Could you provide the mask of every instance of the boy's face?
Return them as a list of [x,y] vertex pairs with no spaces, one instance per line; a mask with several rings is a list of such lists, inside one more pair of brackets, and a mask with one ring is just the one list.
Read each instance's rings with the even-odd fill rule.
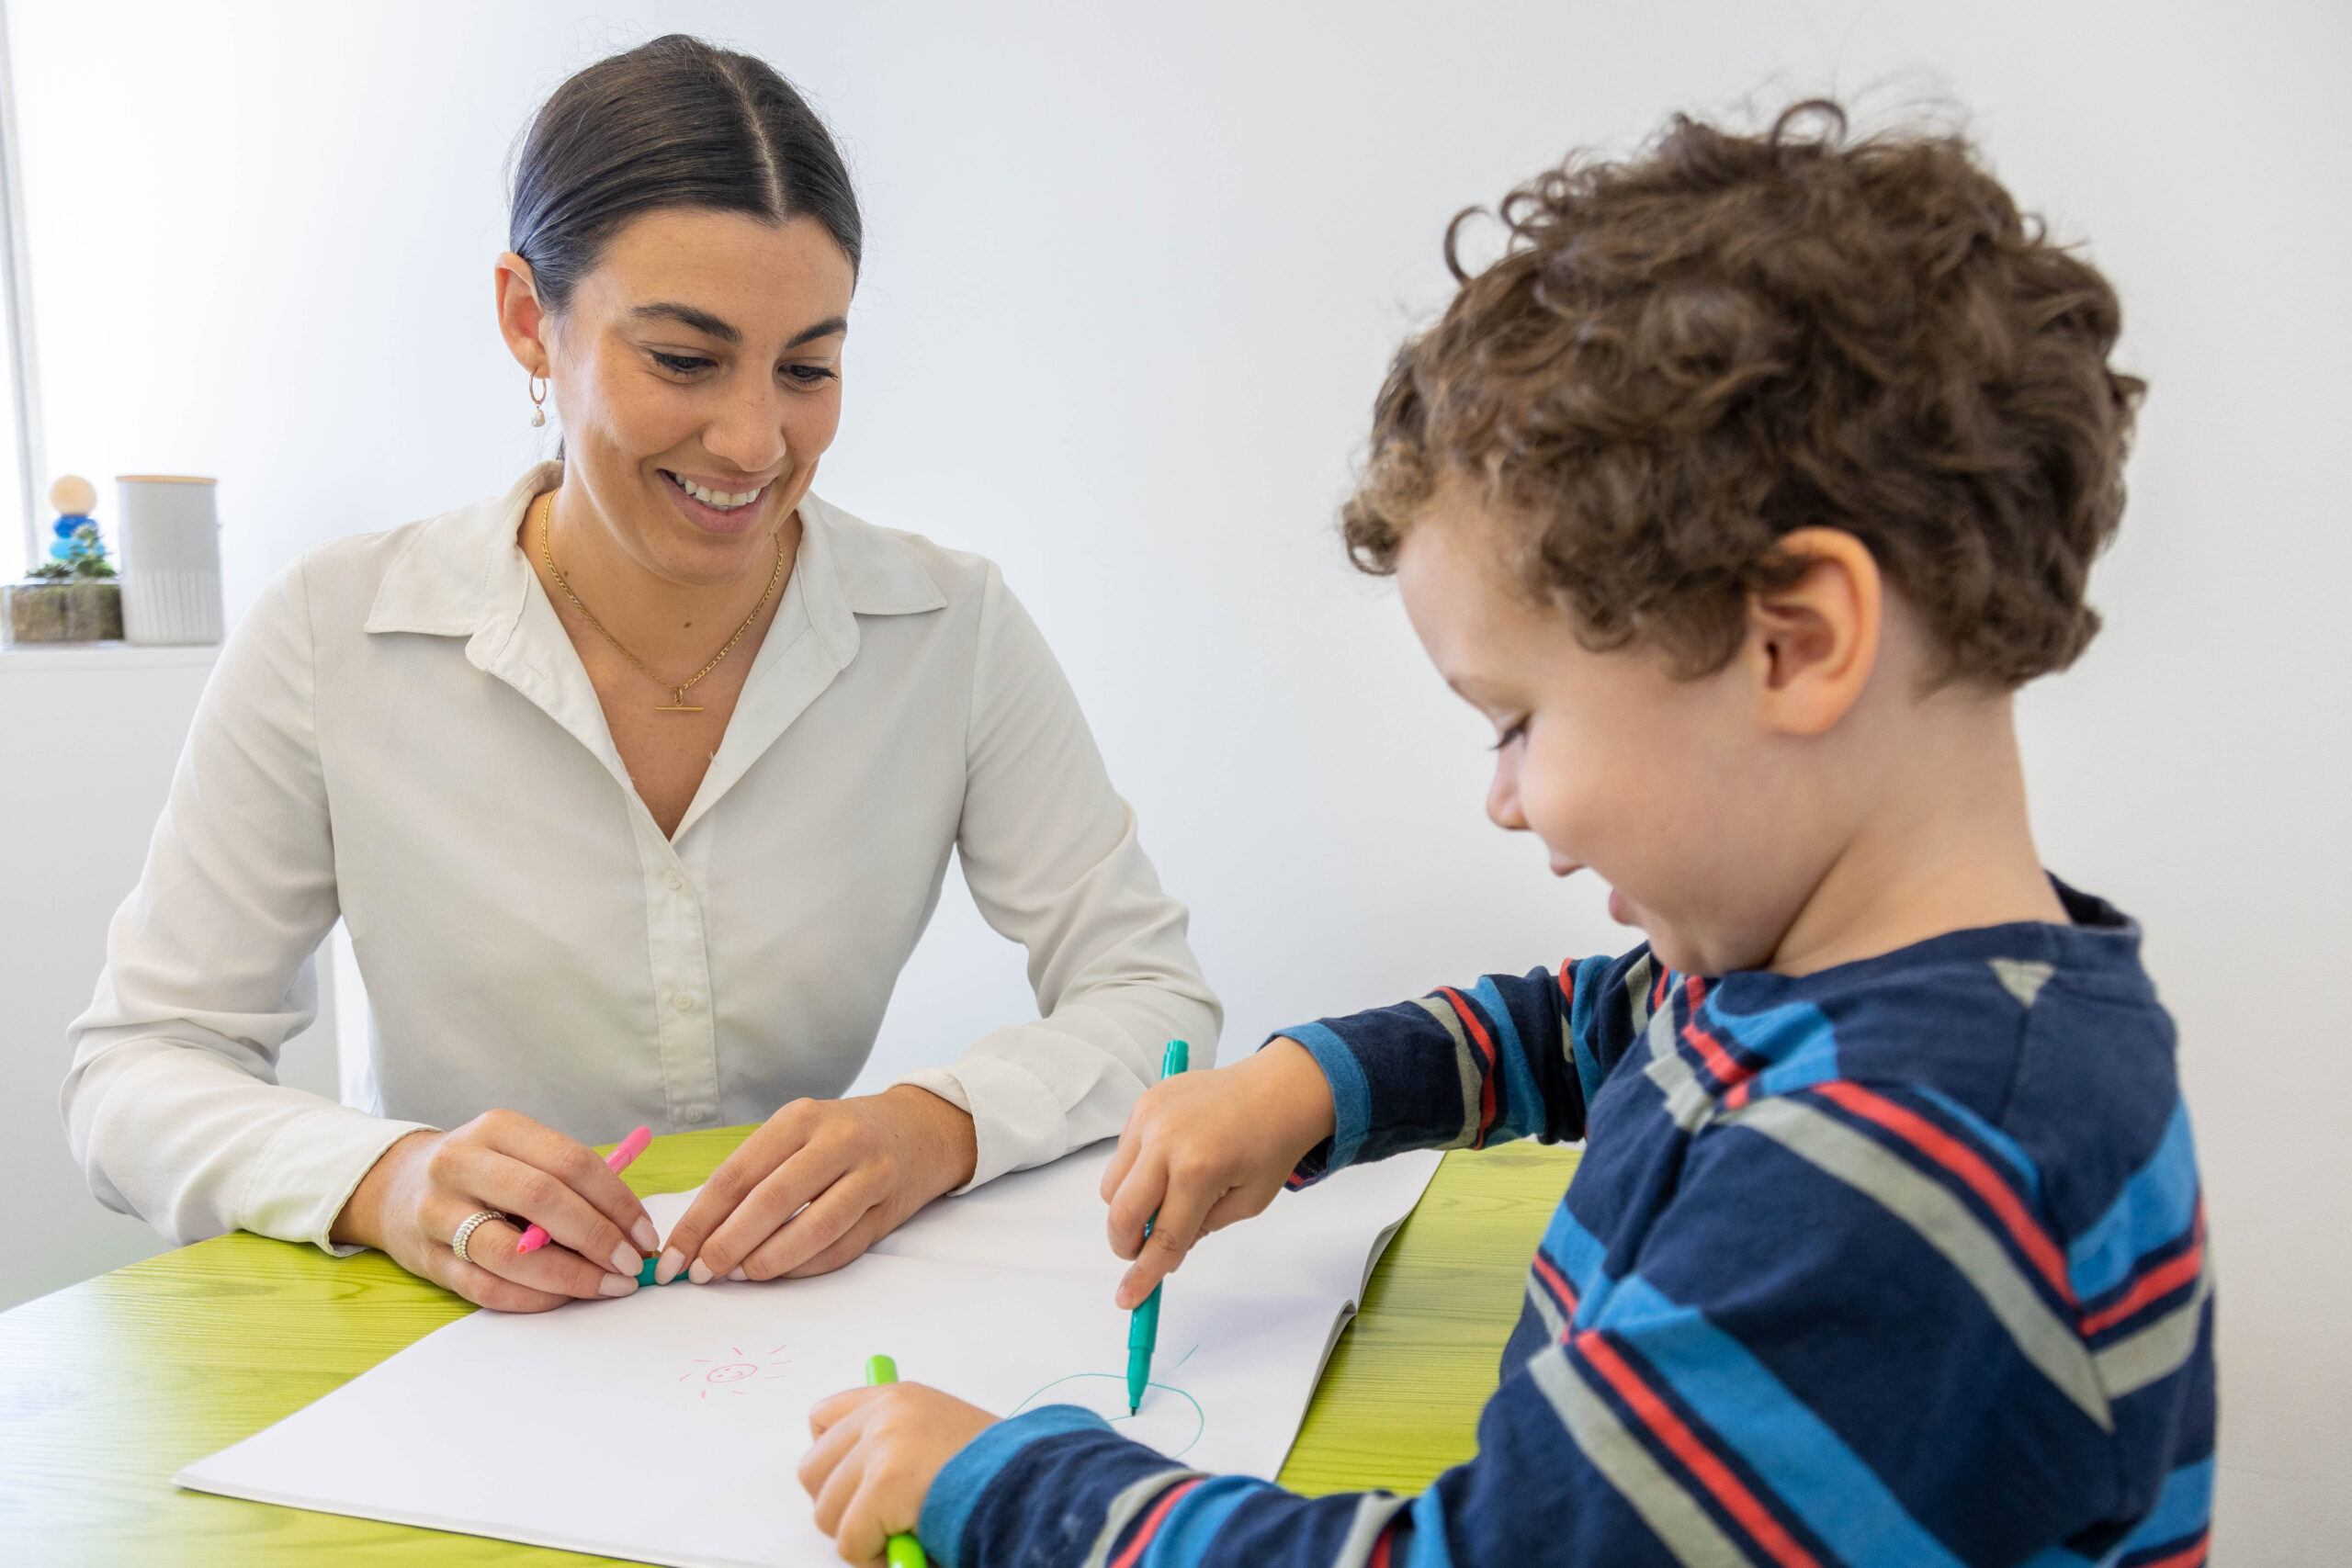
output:
[[1611,916],[1645,930],[1659,957],[1676,970],[1708,975],[1766,965],[1835,851],[1830,829],[1835,803],[1808,799],[1784,738],[1758,720],[1752,676],[1742,659],[1695,681],[1676,679],[1664,655],[1641,644],[1597,654],[1579,643],[1566,612],[1531,605],[1510,583],[1497,542],[1501,536],[1466,486],[1447,483],[1407,537],[1396,566],[1405,607],[1426,650],[1451,686],[1494,723],[1499,744],[1486,808],[1498,827],[1532,832],[1545,843],[1555,875],[1589,868],[1611,884]]

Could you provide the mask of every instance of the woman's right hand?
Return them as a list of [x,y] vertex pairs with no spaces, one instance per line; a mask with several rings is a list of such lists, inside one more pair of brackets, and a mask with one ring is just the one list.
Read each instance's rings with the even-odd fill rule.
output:
[[[331,1230],[333,1241],[378,1247],[412,1273],[430,1280],[484,1307],[511,1312],[542,1312],[570,1300],[628,1295],[636,1290],[642,1254],[656,1250],[656,1233],[640,1201],[591,1148],[513,1111],[494,1110],[451,1132],[413,1132],[391,1145],[363,1178]],[[468,1238],[468,1261],[458,1258],[449,1243],[468,1217],[486,1210],[543,1225],[551,1240],[531,1254],[517,1253],[522,1230],[501,1218],[483,1221]]]

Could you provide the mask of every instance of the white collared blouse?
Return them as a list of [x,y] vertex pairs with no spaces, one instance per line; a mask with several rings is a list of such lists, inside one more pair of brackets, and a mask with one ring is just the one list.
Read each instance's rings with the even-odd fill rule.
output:
[[[272,581],[232,636],[201,702],[139,885],[116,916],[94,1004],[69,1030],[74,1062],[62,1096],[72,1146],[99,1200],[182,1243],[237,1228],[320,1245],[363,1173],[397,1137],[506,1106],[586,1141],[762,1121],[793,1098],[842,1093],[866,1059],[898,976],[933,909],[952,851],[987,921],[1023,945],[1041,1017],[992,1030],[952,1063],[907,1077],[973,1114],[980,1182],[1116,1133],[1171,1036],[1213,1043],[1221,1016],[1186,942],[1186,909],[1161,891],[1063,673],[993,564],[806,501],[799,552],[717,754],[673,837],[664,838],[629,781],[581,660],[515,540],[524,507],[561,472],[542,464],[496,501],[308,552]],[[338,917],[346,921],[370,1001],[374,1105],[351,1108],[274,1082],[277,1049],[315,1015],[311,957]]]

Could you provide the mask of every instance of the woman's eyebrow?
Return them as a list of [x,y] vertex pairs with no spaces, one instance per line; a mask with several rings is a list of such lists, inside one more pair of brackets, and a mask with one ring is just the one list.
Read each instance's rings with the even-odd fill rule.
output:
[[693,330],[730,344],[740,344],[744,337],[740,329],[718,317],[693,306],[673,302],[654,302],[635,307],[630,313],[632,318],[641,320],[668,320],[676,321]]
[[[743,341],[743,332],[720,318],[691,305],[663,301],[636,306],[629,313],[634,320],[670,320],[731,345],[740,345]],[[797,333],[785,345],[786,349],[796,348],[816,340],[846,331],[846,318],[836,316],[820,321]]]
[[818,322],[803,330],[789,340],[786,345],[786,349],[796,348],[830,335],[845,333],[847,323],[845,318],[837,316]]

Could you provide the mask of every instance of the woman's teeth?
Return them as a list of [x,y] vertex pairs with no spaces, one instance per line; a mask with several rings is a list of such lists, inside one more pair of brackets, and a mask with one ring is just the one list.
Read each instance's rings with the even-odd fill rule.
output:
[[728,492],[710,490],[675,474],[669,474],[670,478],[684,491],[701,502],[717,510],[729,511],[739,509],[757,500],[765,487],[741,492]]

